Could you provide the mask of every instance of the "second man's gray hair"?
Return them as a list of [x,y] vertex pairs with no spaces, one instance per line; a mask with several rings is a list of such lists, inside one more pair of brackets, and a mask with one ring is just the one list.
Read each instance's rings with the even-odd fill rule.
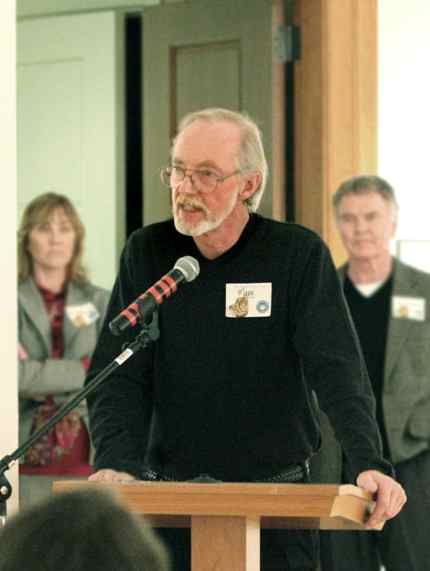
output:
[[332,204],[336,214],[338,213],[340,202],[345,196],[353,194],[356,195],[363,195],[370,192],[374,192],[378,194],[386,201],[392,205],[394,214],[396,217],[398,209],[398,205],[393,187],[384,179],[376,175],[359,175],[346,180],[338,188],[332,197]]

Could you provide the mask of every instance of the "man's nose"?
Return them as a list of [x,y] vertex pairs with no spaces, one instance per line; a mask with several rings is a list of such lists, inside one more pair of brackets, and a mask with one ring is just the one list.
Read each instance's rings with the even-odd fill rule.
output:
[[184,178],[179,184],[177,188],[182,192],[192,193],[196,193],[197,192],[195,188],[194,182],[192,177],[194,173],[190,172],[185,172],[184,174]]
[[368,230],[368,225],[365,219],[359,218],[356,221],[355,228],[356,232],[362,233]]

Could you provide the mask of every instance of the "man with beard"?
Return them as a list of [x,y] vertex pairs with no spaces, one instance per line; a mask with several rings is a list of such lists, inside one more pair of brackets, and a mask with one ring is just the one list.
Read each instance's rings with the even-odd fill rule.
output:
[[[382,457],[368,379],[330,255],[319,236],[301,226],[271,221],[256,214],[266,184],[267,166],[258,126],[245,115],[222,109],[208,109],[185,116],[172,146],[171,161],[161,174],[172,196],[173,219],[140,229],[130,237],[123,254],[106,321],[95,354],[89,379],[120,352],[124,338],[112,338],[106,324],[185,254],[197,258],[201,269],[199,278],[180,290],[171,304],[159,307],[160,340],[121,367],[114,381],[103,386],[89,400],[92,434],[96,452],[94,481],[119,482],[137,478],[179,481],[207,478],[232,482],[309,482],[309,459],[321,444],[312,391],[315,390],[348,454],[358,485],[377,494],[377,507],[367,523],[371,528],[396,515],[405,501],[403,489],[390,477],[391,467]],[[317,569],[317,532],[272,530],[261,533],[262,570],[313,570]],[[171,530],[162,533],[169,543],[177,571],[189,570],[189,531]]]

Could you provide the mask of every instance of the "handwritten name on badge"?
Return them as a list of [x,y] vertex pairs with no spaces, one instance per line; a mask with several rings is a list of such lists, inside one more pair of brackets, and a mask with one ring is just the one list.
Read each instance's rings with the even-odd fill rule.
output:
[[272,288],[272,283],[261,283],[237,284],[226,284],[226,296],[225,313],[226,317],[234,318],[241,317],[269,317],[271,314]]
[[76,327],[82,327],[90,325],[98,319],[100,315],[97,309],[93,303],[89,302],[83,304],[77,305],[70,305],[65,308],[66,313],[68,317],[71,321]]
[[401,319],[406,319],[418,321],[424,321],[426,318],[426,301],[424,298],[403,296],[393,296],[392,303],[392,314],[394,318]]

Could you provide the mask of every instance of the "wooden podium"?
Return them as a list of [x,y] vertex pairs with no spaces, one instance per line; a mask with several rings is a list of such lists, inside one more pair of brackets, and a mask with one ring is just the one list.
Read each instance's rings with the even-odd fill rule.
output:
[[155,527],[191,527],[192,561],[192,571],[260,571],[260,528],[316,529],[364,529],[363,523],[374,505],[371,496],[355,486],[343,485],[230,483],[212,484],[176,482],[134,482],[123,484],[108,484],[77,481],[58,481],[54,483],[54,492],[75,490],[84,487],[102,487],[110,489],[130,511],[143,515]]

